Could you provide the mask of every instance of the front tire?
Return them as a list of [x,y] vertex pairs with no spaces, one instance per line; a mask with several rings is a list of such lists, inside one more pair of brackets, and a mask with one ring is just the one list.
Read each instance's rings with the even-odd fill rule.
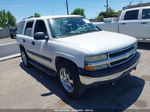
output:
[[73,98],[76,98],[80,96],[85,92],[86,88],[85,86],[81,84],[78,73],[78,70],[76,66],[72,63],[68,61],[65,61],[61,62],[58,66],[58,79],[65,93],[69,96]]
[[22,62],[25,67],[30,67],[29,58],[26,53],[24,49],[21,49],[21,56]]

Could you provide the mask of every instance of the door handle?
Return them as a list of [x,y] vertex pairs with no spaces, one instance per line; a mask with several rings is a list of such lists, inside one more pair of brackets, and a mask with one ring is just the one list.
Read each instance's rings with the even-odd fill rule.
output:
[[141,24],[147,24],[147,22],[141,22]]
[[36,42],[32,41],[32,45],[35,45],[35,43]]
[[23,39],[24,44],[25,43],[25,39]]
[[121,25],[125,25],[127,23],[121,23]]

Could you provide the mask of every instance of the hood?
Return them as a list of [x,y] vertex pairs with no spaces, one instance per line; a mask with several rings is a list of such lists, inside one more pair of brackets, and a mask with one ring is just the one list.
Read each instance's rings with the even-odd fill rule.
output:
[[100,31],[98,32],[94,32],[78,35],[68,37],[64,38],[59,38],[58,40],[63,42],[65,44],[70,46],[71,44],[74,48],[76,46],[78,48],[82,48],[80,49],[86,50],[91,53],[94,54],[99,54],[111,52],[113,51],[127,47],[135,43],[136,41],[136,39],[132,37],[125,35],[117,33],[110,32],[104,31]]

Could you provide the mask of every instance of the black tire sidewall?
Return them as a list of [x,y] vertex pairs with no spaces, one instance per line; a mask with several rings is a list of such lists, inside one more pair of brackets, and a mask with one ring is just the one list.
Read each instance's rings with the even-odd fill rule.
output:
[[[73,98],[79,97],[80,96],[84,93],[86,89],[84,85],[82,85],[79,78],[78,69],[75,65],[67,61],[64,61],[60,63],[58,67],[58,79],[60,84],[67,95]],[[67,69],[70,75],[70,77],[73,81],[74,83],[73,84],[74,88],[73,92],[67,92],[65,88],[63,86],[61,82],[60,76],[60,72],[61,68],[63,68]]]
[[[21,57],[23,65],[26,67],[30,67],[29,59],[24,49],[20,49],[21,53]],[[22,52],[25,54],[27,62],[27,64],[24,63],[22,56]]]

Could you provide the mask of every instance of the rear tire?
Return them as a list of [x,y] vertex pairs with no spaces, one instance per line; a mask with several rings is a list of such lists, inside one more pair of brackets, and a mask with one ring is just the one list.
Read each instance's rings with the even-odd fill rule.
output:
[[11,39],[14,39],[14,35],[12,34],[10,34]]
[[58,67],[58,78],[59,82],[61,85],[65,93],[69,96],[73,98],[76,98],[80,96],[86,91],[86,87],[83,85],[82,85],[80,81],[77,67],[72,63],[68,61],[63,61],[58,65],[57,69]]
[[19,50],[21,51],[21,56],[22,62],[25,67],[30,67],[31,66],[29,62],[29,58],[26,53],[24,49]]

